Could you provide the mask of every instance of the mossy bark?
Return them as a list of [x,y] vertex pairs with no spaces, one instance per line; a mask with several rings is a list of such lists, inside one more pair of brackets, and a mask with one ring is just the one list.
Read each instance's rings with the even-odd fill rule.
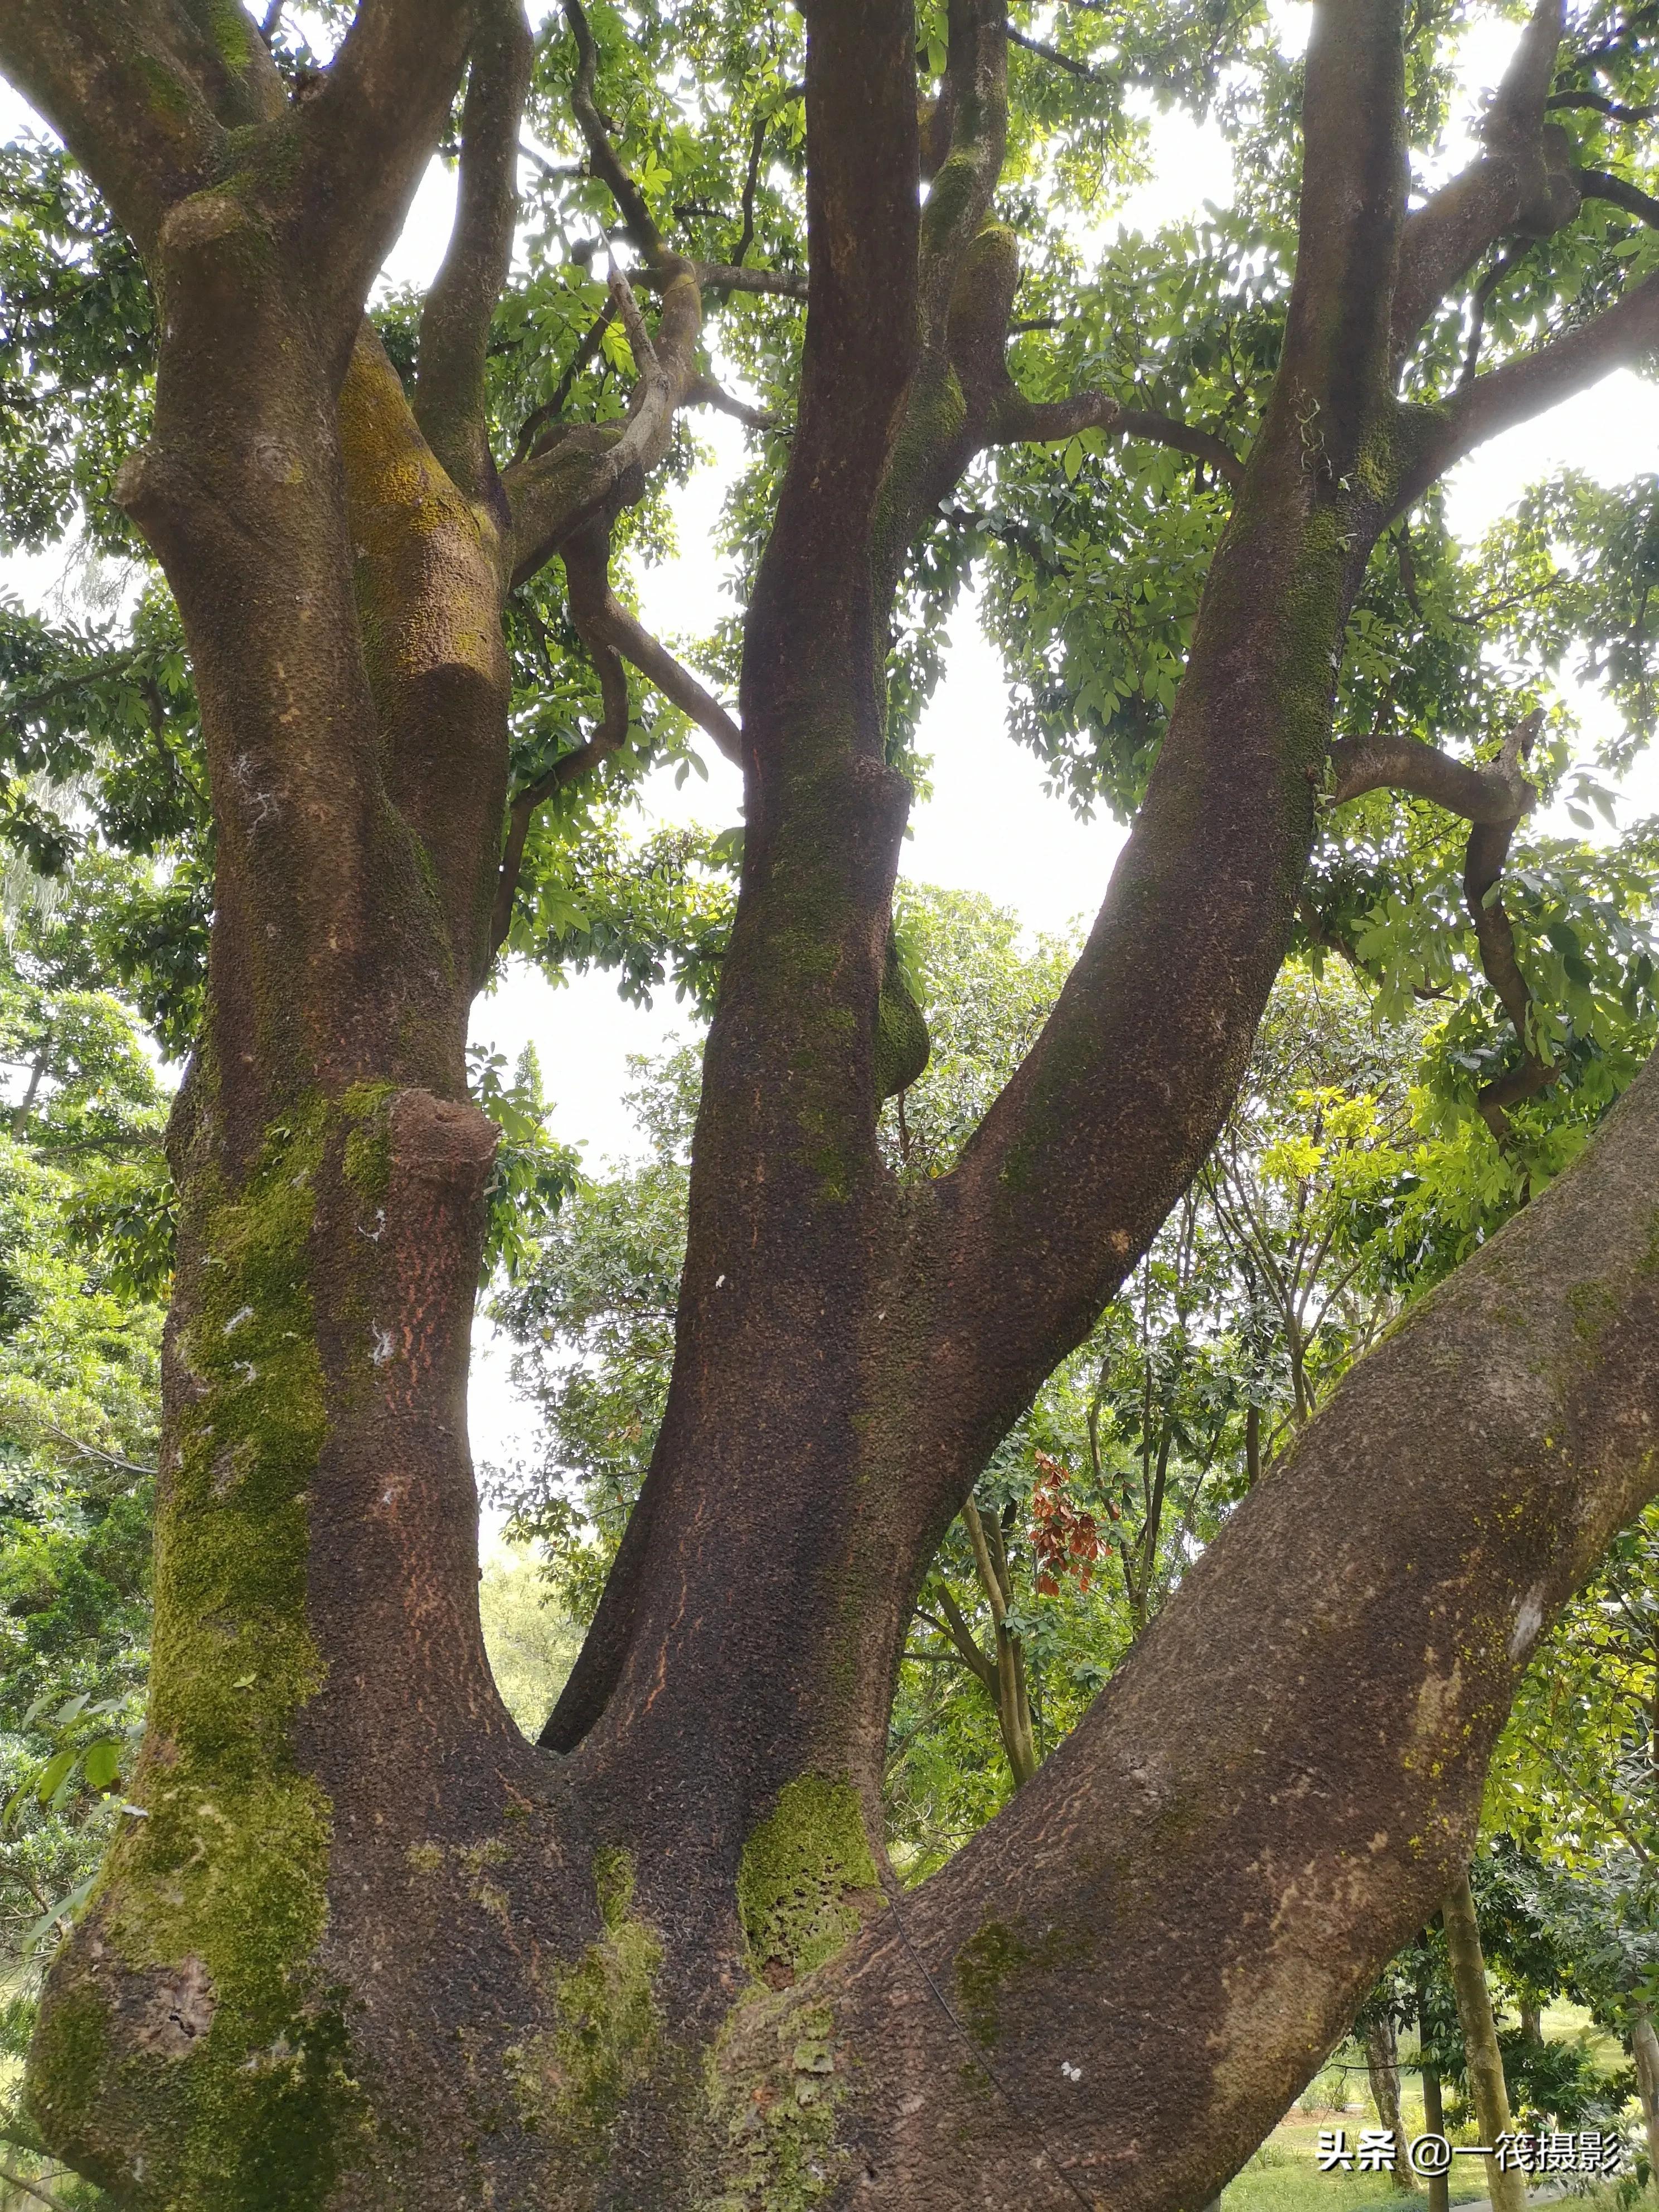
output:
[[179,601],[202,704],[218,845],[207,1023],[171,1135],[184,1218],[168,1354],[152,1723],[129,1817],[88,1914],[52,1963],[30,2091],[50,2141],[134,2212],[442,2212],[472,2203],[559,2212],[790,2212],[813,2205],[953,2212],[971,2195],[1021,2212],[1091,2198],[1136,2212],[1202,2203],[1258,2141],[1467,1851],[1485,1756],[1532,1642],[1612,1529],[1654,1492],[1656,1073],[1642,1079],[1584,1160],[1401,1327],[1249,1498],[1077,1733],[945,1872],[906,1897],[880,1852],[882,1749],[905,1622],[928,1559],[1007,1426],[1143,1251],[1223,1116],[1283,949],[1313,827],[1345,615],[1370,545],[1427,450],[1391,396],[1390,297],[1405,246],[1401,27],[1393,0],[1325,0],[1310,46],[1301,252],[1279,376],[1204,594],[1188,668],[1142,811],[1054,1017],[951,1176],[901,1188],[881,1161],[878,1103],[923,1044],[896,983],[890,905],[910,793],[889,759],[883,678],[893,593],[908,538],[1008,402],[1000,347],[1018,270],[991,210],[1005,130],[1002,8],[952,0],[939,188],[920,210],[914,21],[899,0],[810,0],[806,97],[811,291],[799,421],[744,636],[744,872],[704,1072],[674,1370],[659,1448],[600,1612],[542,1750],[512,1729],[483,1657],[464,1389],[491,1133],[465,1098],[465,1017],[487,956],[507,755],[501,610],[512,580],[605,518],[665,447],[696,346],[696,274],[664,255],[659,362],[623,428],[574,432],[498,481],[483,436],[487,315],[511,245],[512,83],[469,75],[467,143],[501,109],[494,199],[466,174],[420,415],[362,325],[362,301],[449,112],[460,69],[524,68],[528,31],[508,2],[368,7],[315,94],[290,105],[259,40],[204,40],[202,10],[155,0],[112,40],[103,0],[21,0],[0,19],[0,52],[86,163],[143,250],[163,308],[155,440],[120,483]]

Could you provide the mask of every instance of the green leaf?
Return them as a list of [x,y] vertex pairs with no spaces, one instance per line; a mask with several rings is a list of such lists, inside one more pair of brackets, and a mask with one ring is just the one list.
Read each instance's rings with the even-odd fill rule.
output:
[[105,1737],[94,1742],[87,1751],[84,1757],[83,1772],[88,1786],[95,1790],[106,1790],[118,1777],[122,1747],[117,1739]]
[[50,1759],[36,1778],[33,1790],[40,1802],[46,1805],[68,1779],[80,1756],[78,1747],[70,1747],[60,1751]]

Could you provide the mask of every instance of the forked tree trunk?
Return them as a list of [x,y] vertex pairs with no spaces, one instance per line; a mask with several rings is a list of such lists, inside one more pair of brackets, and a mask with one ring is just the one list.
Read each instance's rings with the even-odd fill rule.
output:
[[[0,50],[137,238],[164,306],[155,441],[120,485],[179,599],[200,691],[218,837],[209,1018],[171,1134],[183,1219],[168,1348],[151,1720],[135,1802],[89,1913],[53,1963],[28,2082],[47,2139],[136,2212],[444,2212],[474,2203],[580,2212],[957,2212],[965,2203],[1159,2212],[1201,2203],[1256,2145],[1468,1854],[1484,1761],[1536,1637],[1614,1529],[1654,1492],[1659,1334],[1652,1269],[1659,1069],[1643,1076],[1582,1160],[1368,1358],[1237,1512],[1075,1734],[946,1870],[905,1897],[881,1858],[879,1775],[902,1630],[929,1559],[998,1441],[1145,1249],[1223,1119],[1291,930],[1326,762],[1343,623],[1377,532],[1472,440],[1653,339],[1657,289],[1433,411],[1395,400],[1396,362],[1447,288],[1530,210],[1559,18],[1540,10],[1473,185],[1406,217],[1401,25],[1396,0],[1326,0],[1309,50],[1301,249],[1278,380],[1208,580],[1182,694],[1100,917],[1045,1031],[949,1176],[900,1189],[876,1143],[896,1025],[885,956],[908,789],[885,757],[885,633],[906,542],[978,448],[1115,421],[1097,398],[1032,408],[1003,365],[1014,244],[991,218],[1006,122],[1001,4],[952,4],[941,186],[919,208],[915,22],[900,0],[811,0],[806,89],[811,285],[799,421],[745,633],[744,879],[706,1060],[673,1377],[653,1469],[544,1749],[517,1736],[483,1663],[463,1390],[490,1133],[464,1091],[465,1012],[489,958],[507,774],[504,595],[561,546],[568,564],[663,452],[696,365],[696,272],[667,252],[589,106],[581,124],[664,303],[626,422],[574,430],[497,477],[483,434],[489,310],[505,274],[527,29],[515,0],[365,0],[339,60],[294,107],[241,14],[187,0],[13,0]],[[360,313],[470,57],[457,235],[424,318],[414,414]]]

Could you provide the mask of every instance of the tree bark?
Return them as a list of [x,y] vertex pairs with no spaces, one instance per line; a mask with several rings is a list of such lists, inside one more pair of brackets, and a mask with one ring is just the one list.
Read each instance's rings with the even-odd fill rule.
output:
[[[1483,2141],[1492,2147],[1513,2130],[1505,2078],[1487,1984],[1474,1900],[1465,1869],[1447,1891],[1443,1908],[1449,1961],[1464,2039],[1472,2100]],[[1486,2163],[1493,2212],[1524,2212],[1528,2196],[1524,2174],[1516,2167],[1505,2167],[1496,2154],[1488,2154]]]
[[1396,2034],[1393,2021],[1385,2018],[1370,2021],[1364,2030],[1364,2040],[1369,2081],[1381,2124],[1393,2135],[1398,2154],[1393,2175],[1395,2186],[1410,2192],[1414,2185],[1406,2155],[1406,2139],[1401,2113],[1401,2081]]
[[[366,0],[320,88],[290,105],[260,42],[201,0],[137,0],[115,32],[103,0],[19,0],[0,15],[0,52],[137,239],[165,306],[153,442],[120,481],[180,605],[200,697],[218,840],[208,1019],[170,1137],[183,1217],[167,1353],[152,1711],[135,1797],[90,1912],[52,1963],[29,2088],[47,2139],[136,2212],[439,2212],[479,2201],[598,2212],[1076,2204],[1155,2212],[1205,2202],[1262,2138],[1386,1960],[1467,1859],[1486,1757],[1534,1639],[1614,1529],[1655,1490],[1656,1068],[1644,1074],[1576,1166],[1401,1324],[1254,1490],[1073,1736],[946,1870],[907,1897],[881,1865],[879,1782],[895,1667],[926,1565],[999,1439],[1142,1253],[1223,1119],[1290,933],[1324,770],[1345,618],[1378,530],[1448,456],[1650,337],[1658,289],[1623,301],[1425,421],[1394,396],[1397,269],[1422,295],[1516,219],[1514,176],[1406,218],[1401,21],[1396,0],[1323,0],[1308,53],[1300,249],[1280,369],[1204,593],[1188,667],[1140,814],[1055,1013],[950,1176],[901,1188],[876,1138],[895,1012],[888,980],[891,892],[910,792],[887,757],[884,662],[907,536],[976,449],[1055,422],[1019,408],[1001,362],[1017,258],[991,211],[1006,129],[1004,10],[979,0],[949,9],[949,147],[922,208],[913,17],[899,0],[808,0],[808,322],[796,436],[746,628],[741,698],[747,827],[739,902],[706,1060],[673,1376],[655,1460],[580,1662],[538,1752],[507,1720],[483,1657],[463,1386],[492,1137],[465,1093],[465,1015],[500,927],[507,777],[505,593],[563,548],[576,602],[604,616],[603,576],[581,569],[699,384],[697,269],[669,251],[608,145],[579,0],[574,114],[662,302],[654,333],[616,286],[642,374],[625,419],[540,441],[498,476],[482,432],[488,314],[511,246],[511,127],[528,39],[517,6]],[[414,409],[362,320],[362,304],[466,70],[457,234],[423,326]],[[614,695],[620,647],[597,629],[596,665]]]
[[1635,2065],[1651,2172],[1659,2176],[1659,2035],[1656,2034],[1650,2013],[1644,2008],[1633,2011],[1630,2042]]
[[[1445,2120],[1442,2087],[1438,2069],[1425,2060],[1422,2066],[1422,2081],[1425,2108],[1425,2132],[1444,2137]],[[1429,2212],[1449,2212],[1449,2173],[1443,2172],[1429,2176],[1427,2191]]]

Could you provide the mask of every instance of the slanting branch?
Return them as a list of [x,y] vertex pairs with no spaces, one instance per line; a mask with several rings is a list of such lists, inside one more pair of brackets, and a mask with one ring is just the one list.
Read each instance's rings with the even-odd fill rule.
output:
[[1648,225],[1659,227],[1659,201],[1628,181],[1610,173],[1589,169],[1577,169],[1573,173],[1582,196],[1614,204]]
[[787,427],[780,417],[744,403],[725,391],[714,379],[705,376],[697,378],[686,394],[687,405],[709,407],[759,431],[781,432]]
[[1545,124],[1545,104],[1562,33],[1562,0],[1539,0],[1482,125],[1483,154],[1408,217],[1403,229],[1392,310],[1392,347],[1395,361],[1404,360],[1433,310],[1500,238],[1513,235],[1533,238],[1548,235],[1576,215],[1579,198],[1571,180],[1564,131]]
[[1590,386],[1614,369],[1638,361],[1659,343],[1659,272],[1640,280],[1620,300],[1591,319],[1525,356],[1477,377],[1449,402],[1436,409],[1408,411],[1404,419],[1409,429],[1414,424],[1415,453],[1402,471],[1392,514],[1403,514],[1449,466],[1485,441]]
[[610,532],[602,520],[575,532],[562,546],[572,621],[601,681],[601,724],[586,744],[562,757],[547,773],[515,796],[509,805],[507,836],[492,918],[492,951],[499,951],[511,927],[513,905],[528,833],[536,812],[555,793],[583,779],[626,741],[631,707],[624,662],[630,662],[710,738],[726,757],[741,766],[741,732],[728,713],[694,676],[617,601],[609,582]]
[[1091,428],[1111,435],[1160,444],[1187,453],[1206,463],[1223,479],[1236,488],[1243,476],[1243,462],[1226,442],[1212,432],[1154,411],[1123,408],[1104,394],[1085,394],[1058,402],[1037,403],[1026,399],[1011,383],[994,416],[990,443],[1041,442],[1066,440]]
[[563,0],[563,10],[577,45],[578,65],[572,93],[572,110],[587,149],[590,169],[607,186],[622,216],[625,236],[641,252],[654,262],[663,258],[664,242],[643,194],[618,157],[595,100],[598,52],[581,0]]
[[1097,85],[1109,82],[1092,66],[1018,28],[1010,21],[1004,23],[1005,33],[1009,42],[1084,82]]
[[1563,92],[1550,95],[1544,103],[1547,110],[1589,110],[1599,113],[1608,119],[1625,125],[1640,125],[1659,117],[1659,106],[1633,107],[1620,105],[1601,95],[1586,92]]
[[1506,738],[1497,766],[1485,769],[1458,762],[1425,744],[1409,738],[1367,738],[1340,741],[1330,748],[1335,781],[1332,803],[1340,805],[1377,788],[1400,789],[1424,798],[1471,822],[1463,877],[1465,902],[1475,931],[1482,969],[1514,1027],[1522,1055],[1520,1066],[1483,1087],[1477,1100],[1479,1109],[1495,1137],[1507,1131],[1506,1108],[1548,1087],[1558,1072],[1538,1056],[1531,1036],[1532,995],[1519,967],[1512,926],[1496,889],[1516,830],[1537,798],[1522,769],[1544,720],[1540,708],[1522,720]]
[[599,726],[586,744],[561,757],[547,773],[514,796],[508,808],[507,830],[492,913],[491,951],[497,953],[509,933],[525,846],[536,813],[556,793],[583,779],[625,743],[630,720],[630,701],[625,670],[615,647],[589,618],[591,608],[607,592],[608,532],[592,525],[563,548],[573,621],[595,667],[601,686],[602,714]]
[[434,454],[459,487],[473,498],[482,497],[495,479],[487,434],[485,377],[489,325],[510,263],[517,208],[515,179],[520,123],[532,58],[532,40],[520,0],[487,0],[471,51],[463,115],[457,210],[448,250],[425,301],[421,319],[415,410],[418,423]]
[[1649,1066],[1573,1165],[1367,1356],[1235,1514],[1064,1746],[970,1844],[795,1989],[727,2057],[736,2080],[763,2033],[770,2051],[811,2008],[829,2007],[854,2059],[859,2145],[890,2203],[1061,2205],[1065,2172],[1083,2200],[1161,2209],[1206,2203],[1342,2032],[1381,1966],[1436,1907],[1475,1834],[1485,1765],[1540,1632],[1659,1478],[1650,1439],[1659,1378],[1659,1292],[1650,1260],[1659,1147],[1659,1066]]
[[441,137],[483,0],[400,0],[400,5],[360,6],[338,52],[313,95],[290,112],[298,158],[286,192],[289,250],[305,274],[320,325],[332,338],[343,374],[368,287],[402,227],[423,171]]

